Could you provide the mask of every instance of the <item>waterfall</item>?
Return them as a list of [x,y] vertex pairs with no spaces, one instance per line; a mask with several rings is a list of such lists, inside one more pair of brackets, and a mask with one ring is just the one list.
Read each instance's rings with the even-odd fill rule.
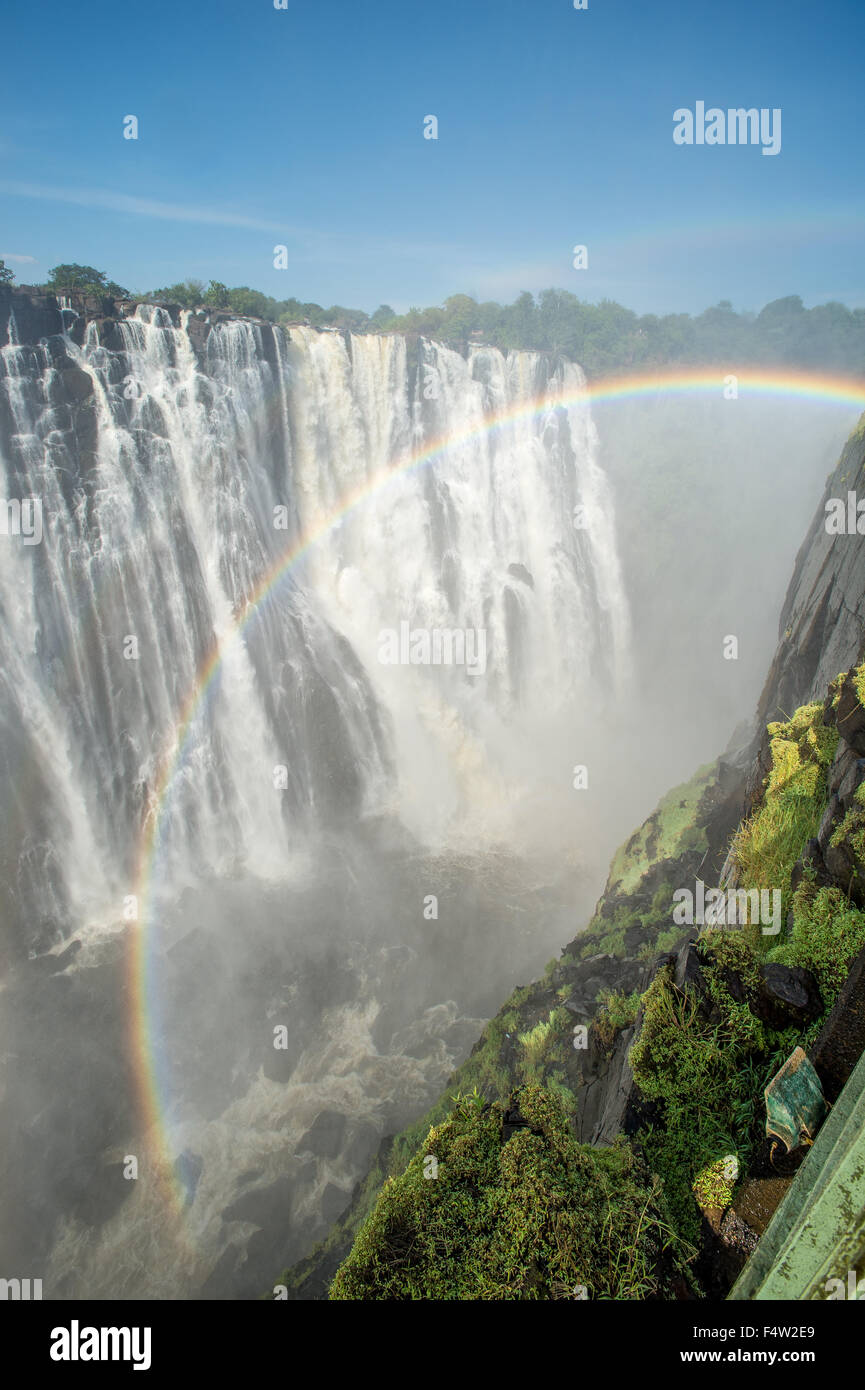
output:
[[[45,542],[29,547],[10,535],[0,547],[3,755],[15,802],[2,843],[14,916],[39,916],[43,943],[93,913],[110,919],[128,884],[133,850],[163,761],[215,644],[225,647],[218,673],[187,737],[165,812],[165,879],[218,875],[234,864],[269,878],[278,876],[297,828],[337,811],[401,813],[417,834],[447,837],[471,814],[478,825],[509,786],[511,749],[556,717],[620,683],[627,666],[628,622],[616,551],[612,504],[596,459],[596,435],[586,406],[570,403],[584,381],[579,367],[536,354],[471,347],[467,357],[436,343],[225,321],[208,326],[187,312],[176,326],[164,309],[143,305],[103,335],[90,323],[79,348],[68,338],[2,349],[4,497],[41,498]],[[378,634],[405,622],[415,628],[485,631],[488,657],[484,674],[381,665]],[[255,586],[292,547],[318,537],[232,639]],[[437,439],[446,445],[425,464],[394,471]],[[520,404],[547,395],[549,408],[520,414]],[[286,767],[288,786],[273,792],[275,766]],[[591,524],[573,526],[578,504]]]
[[[586,759],[628,679],[630,643],[613,508],[579,367],[563,359],[472,345],[463,352],[421,338],[344,334],[139,304],[130,316],[84,322],[65,307],[62,333],[30,334],[20,313],[0,354],[0,766],[4,780],[0,873],[3,968],[12,967],[0,1053],[28,1059],[10,1070],[0,1119],[21,1150],[3,1176],[16,1219],[0,1254],[47,1278],[46,1297],[255,1296],[287,1258],[284,1212],[291,1212],[291,1258],[302,1253],[344,1203],[380,1137],[423,1112],[524,965],[572,932],[573,762]],[[120,1182],[118,1155],[136,1153],[141,1134],[127,1071],[122,906],[139,881],[144,839],[156,825],[149,946],[159,1001],[167,1141],[189,1183],[189,1247],[180,1254],[151,1182]],[[555,861],[565,887],[522,865],[533,851]],[[443,902],[434,933],[419,908],[431,892]],[[273,1053],[273,1024],[285,1021],[289,1051]],[[71,941],[84,945],[72,961],[56,956]],[[25,532],[37,503],[42,537]]]

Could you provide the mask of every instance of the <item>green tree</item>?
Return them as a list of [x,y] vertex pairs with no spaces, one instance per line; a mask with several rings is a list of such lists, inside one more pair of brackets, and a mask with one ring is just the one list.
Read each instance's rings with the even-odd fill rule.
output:
[[371,316],[369,321],[370,325],[380,330],[397,318],[395,311],[389,304],[381,304]]
[[14,272],[10,269],[6,267],[4,260],[0,259],[0,283],[10,283],[14,278]]
[[446,336],[461,339],[466,338],[478,325],[478,306],[476,301],[468,295],[458,294],[448,298],[444,303],[445,317],[442,327]]
[[73,292],[118,298],[128,297],[128,292],[116,283],[108,280],[105,273],[98,270],[91,266],[74,263],[65,263],[52,268],[49,272],[48,287],[56,293],[68,293]]
[[147,298],[165,303],[178,304],[183,308],[194,308],[202,304],[204,292],[204,282],[193,277],[186,280],[165,288],[153,291]]
[[209,307],[222,308],[229,308],[230,294],[227,286],[222,283],[211,279],[207,289],[204,294],[202,302]]
[[347,329],[354,333],[362,331],[367,327],[369,321],[366,312],[359,310],[355,310],[338,305],[333,305],[326,313],[325,322],[341,329]]
[[276,301],[262,293],[245,286],[232,288],[228,292],[228,307],[235,313],[246,316],[251,316],[268,319],[275,319],[278,306]]

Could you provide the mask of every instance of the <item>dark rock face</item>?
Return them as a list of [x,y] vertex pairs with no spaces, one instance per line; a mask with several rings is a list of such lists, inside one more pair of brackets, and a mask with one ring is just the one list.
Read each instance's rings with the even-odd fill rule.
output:
[[862,488],[865,439],[856,432],[848,441],[832,474],[795,562],[794,570],[779,621],[779,642],[755,715],[758,733],[769,722],[811,700],[821,699],[831,681],[854,662],[865,631],[865,550],[860,536],[827,534],[825,524],[827,499],[845,498],[849,488]]
[[641,1104],[634,1083],[628,1055],[636,1033],[635,1026],[618,1033],[611,1057],[597,1057],[587,1073],[586,1082],[581,1092],[577,1127],[580,1139],[594,1145],[608,1145],[620,1132],[633,1133],[636,1127],[635,1119]]
[[[124,1176],[125,1143],[134,1119],[127,1077],[128,991],[123,940],[118,941],[97,966],[70,972],[66,968],[77,953],[75,941],[60,955],[25,961],[6,977],[0,1021],[0,1053],[7,1057],[26,1056],[38,1059],[38,1065],[7,1067],[0,1117],[0,1134],[15,1134],[15,1144],[0,1143],[0,1181],[4,1194],[4,1255],[13,1267],[20,1261],[39,1278],[47,1271],[54,1223],[71,1213],[94,1228],[110,1218],[135,1190],[135,1181]],[[87,1079],[91,1104],[81,1105],[82,1076]],[[53,1297],[64,1294],[55,1281]]]
[[0,343],[15,339],[20,343],[34,343],[62,332],[62,318],[58,302],[54,295],[26,286],[16,286],[0,285]]
[[298,1152],[310,1151],[318,1157],[334,1158],[340,1153],[347,1122],[345,1115],[332,1111],[321,1111],[310,1129],[298,1144]]
[[820,1078],[826,1098],[830,1103],[834,1103],[865,1048],[865,949],[854,960],[846,982],[810,1051],[810,1058]]
[[795,864],[791,873],[791,889],[795,890],[808,874],[813,874],[818,886],[830,886],[834,879],[824,860],[820,842],[816,836],[807,842],[801,858]]
[[816,980],[810,972],[800,967],[793,967],[773,963],[763,966],[761,973],[761,986],[758,994],[750,1002],[751,1011],[772,1027],[781,1030],[792,1025],[803,1027],[822,1011],[822,1000]]
[[677,988],[684,993],[696,994],[701,997],[705,996],[708,988],[703,975],[698,951],[693,941],[689,941],[682,947],[677,956],[674,974],[674,982]]
[[235,1200],[222,1213],[223,1220],[247,1222],[256,1225],[263,1225],[271,1219],[274,1211],[288,1210],[291,1204],[294,1190],[294,1179],[284,1177],[265,1187],[251,1190]]
[[351,1200],[351,1194],[333,1183],[329,1183],[322,1194],[321,1203],[321,1214],[323,1219],[328,1222],[333,1222],[339,1217]]
[[502,1125],[502,1134],[503,1142],[508,1142],[514,1134],[523,1129],[530,1129],[529,1123],[523,1116],[519,1108],[518,1099],[515,1098],[511,1106],[505,1110]]
[[858,757],[865,755],[865,710],[859,700],[853,680],[848,677],[841,690],[835,715],[835,722],[839,733],[846,743],[854,750]]

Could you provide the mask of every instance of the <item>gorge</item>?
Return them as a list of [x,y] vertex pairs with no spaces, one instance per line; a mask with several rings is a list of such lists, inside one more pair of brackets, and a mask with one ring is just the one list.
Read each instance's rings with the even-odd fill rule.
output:
[[[605,467],[602,412],[582,399],[582,369],[562,356],[465,344],[461,350],[413,334],[354,335],[169,306],[52,295],[0,287],[0,454],[6,500],[41,500],[42,537],[4,532],[0,556],[0,766],[7,799],[1,841],[3,1127],[18,1143],[2,1160],[8,1208],[0,1245],[4,1268],[42,1281],[49,1298],[255,1298],[341,1219],[387,1137],[412,1124],[431,1106],[519,979],[532,979],[589,918],[615,844],[669,785],[668,756],[693,757],[677,730],[691,697],[676,679],[676,656],[705,638],[720,655],[721,632],[696,609],[676,627],[680,649],[656,651],[665,618],[633,624],[649,590],[633,577],[648,509],[633,435]],[[761,710],[803,701],[856,656],[840,582],[800,612],[788,602],[790,630]],[[482,663],[380,661],[380,634],[418,630],[485,634]],[[835,415],[788,445],[791,479],[773,514],[781,522],[813,507],[813,477],[839,429]],[[751,713],[765,656],[755,640],[740,690],[708,703],[694,740],[709,757],[727,742],[726,712]],[[732,830],[742,770],[733,756],[704,791],[720,832]],[[608,1134],[604,1087],[581,1121],[585,1136]],[[827,574],[813,530],[797,572]],[[625,967],[629,990],[646,981],[644,961]],[[575,791],[574,764],[590,766],[589,786]],[[749,605],[746,576],[738,579],[735,612]],[[793,559],[795,536],[765,542]],[[693,580],[701,600],[712,577]]]

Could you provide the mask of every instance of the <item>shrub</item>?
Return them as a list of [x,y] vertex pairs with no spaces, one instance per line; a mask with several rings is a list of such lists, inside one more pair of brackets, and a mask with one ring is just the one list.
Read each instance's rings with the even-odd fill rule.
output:
[[595,1029],[602,1044],[606,1047],[610,1046],[618,1033],[633,1024],[637,1017],[642,996],[639,990],[627,995],[622,991],[603,990],[598,997],[600,1008],[594,1022]]
[[826,1010],[831,1007],[847,977],[852,960],[865,945],[865,914],[851,905],[838,888],[832,887],[817,888],[809,877],[801,882],[793,897],[794,926],[789,940],[775,947],[769,954],[769,959],[785,964],[801,966],[812,971],[818,982]]
[[[578,1144],[570,1131],[560,1098],[548,1089],[528,1085],[517,1094],[525,1125],[506,1139],[503,1129],[504,1109],[470,1097],[461,1100],[444,1123],[433,1129],[402,1175],[388,1182],[331,1287],[330,1298],[340,1300],[532,1300],[574,1297],[577,1286],[584,1286],[589,1297],[626,1300],[665,1296],[673,1271],[683,1269],[693,1252],[676,1237],[665,1212],[661,1188],[624,1140],[605,1150]],[[425,1160],[437,1158],[438,1177],[424,1177]]]

